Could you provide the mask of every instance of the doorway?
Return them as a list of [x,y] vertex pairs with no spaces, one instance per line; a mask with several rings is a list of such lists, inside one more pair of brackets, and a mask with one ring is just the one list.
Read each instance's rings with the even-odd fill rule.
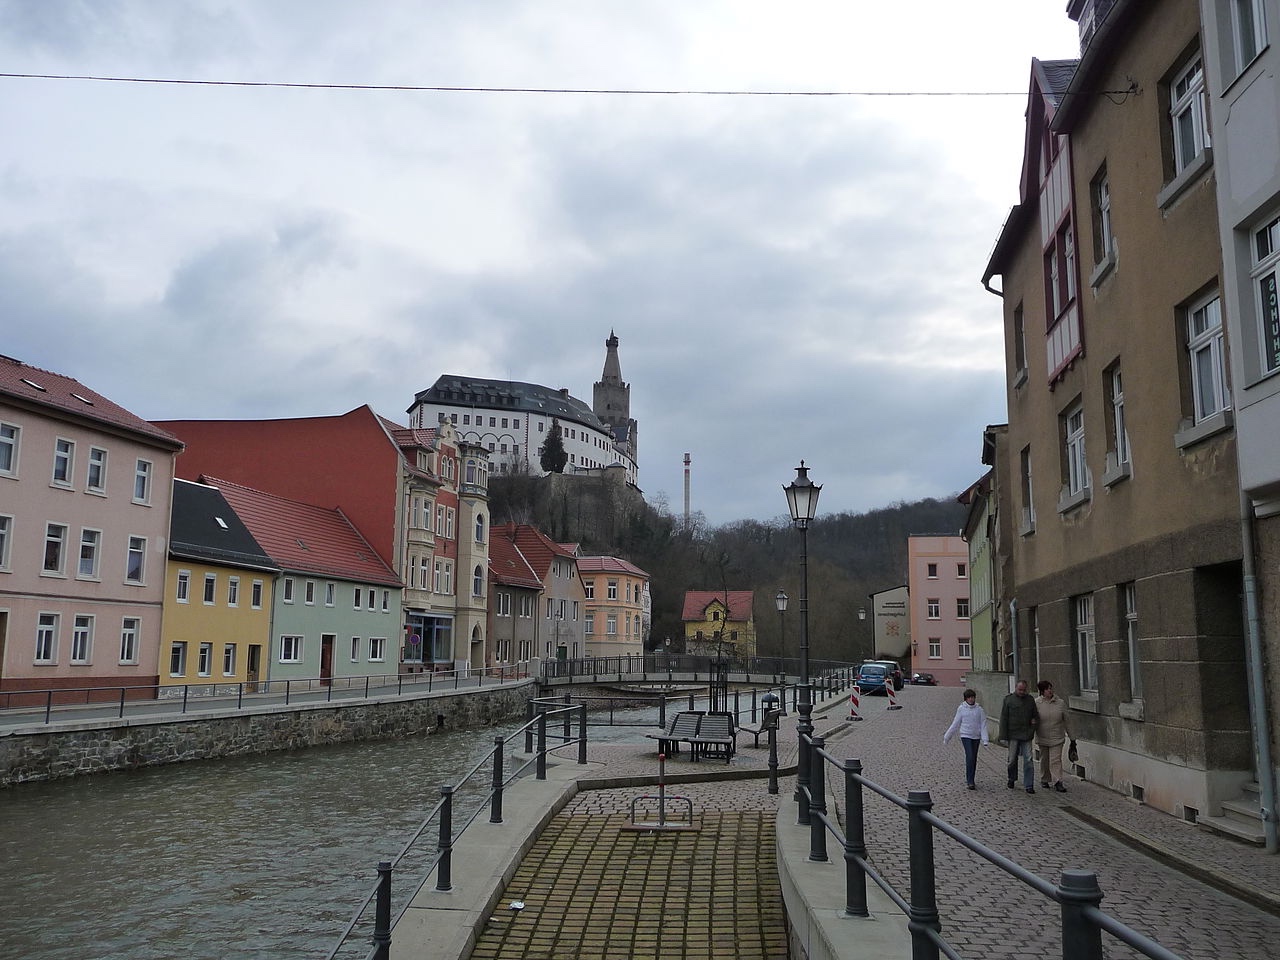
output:
[[246,688],[252,692],[260,692],[259,687],[261,655],[262,648],[260,644],[250,644],[248,648],[246,675]]
[[336,635],[330,634],[323,634],[321,639],[320,676],[320,686],[329,686],[332,680],[333,672],[333,658]]

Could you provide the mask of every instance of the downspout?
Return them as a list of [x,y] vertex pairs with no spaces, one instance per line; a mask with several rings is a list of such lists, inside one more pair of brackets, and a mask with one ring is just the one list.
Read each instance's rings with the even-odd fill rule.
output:
[[1013,677],[1018,679],[1020,671],[1020,657],[1018,637],[1017,600],[1012,598],[1009,602],[1011,644],[1013,655]]
[[1266,852],[1276,854],[1278,847],[1277,830],[1275,774],[1273,769],[1270,742],[1270,726],[1263,675],[1263,662],[1254,557],[1253,512],[1249,496],[1241,487],[1241,501],[1242,567],[1249,684],[1249,699],[1257,774],[1260,787],[1260,801]]

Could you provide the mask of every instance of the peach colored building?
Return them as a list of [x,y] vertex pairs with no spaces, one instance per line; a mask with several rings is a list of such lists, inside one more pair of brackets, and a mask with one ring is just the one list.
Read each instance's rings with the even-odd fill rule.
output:
[[960,535],[909,536],[908,549],[910,611],[911,663],[913,671],[932,673],[940,685],[961,686],[972,666],[968,546]]

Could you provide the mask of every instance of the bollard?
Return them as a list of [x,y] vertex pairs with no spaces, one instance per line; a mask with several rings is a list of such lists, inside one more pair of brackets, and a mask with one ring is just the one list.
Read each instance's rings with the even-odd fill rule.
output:
[[373,960],[389,960],[391,941],[391,877],[392,865],[390,861],[382,861],[378,863],[378,883],[376,896],[373,941],[375,948],[372,955]]
[[452,889],[451,879],[452,829],[452,802],[454,787],[444,783],[440,788],[443,802],[441,809],[438,846],[440,856],[438,866],[436,891],[446,892]]
[[826,829],[825,762],[820,754],[825,746],[825,737],[813,737],[811,749],[810,785],[809,789],[810,795],[809,813],[810,821],[810,853],[808,859],[815,862],[828,862],[826,848]]
[[579,726],[578,741],[579,739],[578,762],[579,765],[584,765],[588,762],[587,757],[587,711],[585,702],[578,706]]
[[1062,956],[1071,960],[1102,960],[1101,929],[1086,917],[1084,911],[1087,906],[1097,908],[1103,898],[1095,872],[1079,870],[1063,870],[1057,892],[1057,896],[1061,905],[1062,927]]
[[929,791],[909,791],[907,801],[909,818],[910,880],[911,897],[908,912],[908,927],[911,935],[913,960],[938,960],[939,948],[927,931],[941,931],[941,925],[936,903],[936,878],[932,828],[922,815],[933,808]]
[[769,753],[768,766],[768,793],[776,795],[779,791],[777,774],[778,766],[777,741],[777,723],[770,725],[768,732]]
[[844,856],[846,868],[846,902],[845,911],[848,916],[869,917],[866,884],[866,873],[857,858],[865,860],[867,852],[865,842],[863,801],[861,776],[862,770],[861,760],[849,757],[844,763],[845,781],[845,833]]
[[665,826],[665,762],[666,758],[665,753],[659,753],[658,757],[659,763],[659,776],[658,780],[659,796],[659,828]]
[[860,698],[860,688],[855,684],[850,699],[850,715],[848,719],[851,721],[860,721],[863,719],[859,712]]
[[493,789],[493,796],[491,804],[491,814],[489,822],[496,824],[503,822],[503,811],[502,807],[503,795],[503,759],[504,738],[500,735],[494,737],[494,758],[492,783]]
[[887,709],[891,711],[902,709],[902,705],[897,702],[893,681],[891,676],[885,676],[884,689],[889,700],[889,705]]

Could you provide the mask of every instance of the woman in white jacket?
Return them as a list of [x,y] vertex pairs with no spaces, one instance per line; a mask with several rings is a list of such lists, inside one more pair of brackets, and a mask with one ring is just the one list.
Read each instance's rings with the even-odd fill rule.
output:
[[975,782],[976,767],[979,745],[989,745],[988,725],[985,711],[976,702],[976,692],[972,689],[965,689],[963,695],[963,701],[958,707],[954,718],[943,737],[944,744],[949,743],[958,732],[965,752],[966,785],[970,790],[976,789]]

